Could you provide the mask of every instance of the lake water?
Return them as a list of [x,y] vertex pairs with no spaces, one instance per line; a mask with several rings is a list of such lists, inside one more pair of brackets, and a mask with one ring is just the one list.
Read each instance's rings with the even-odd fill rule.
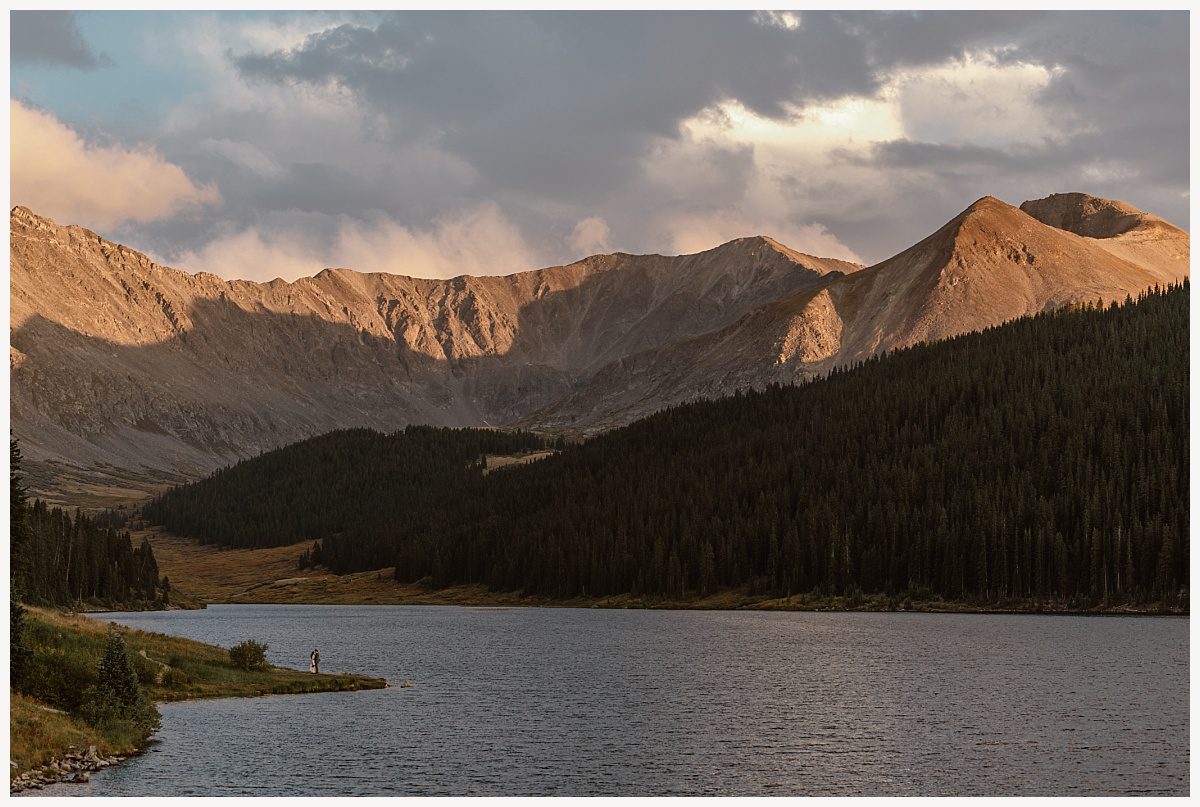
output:
[[123,624],[229,646],[249,637],[268,642],[271,662],[306,669],[309,650],[320,647],[323,671],[352,671],[386,677],[394,687],[379,691],[203,701],[164,705],[158,743],[147,753],[78,786],[57,786],[41,792],[56,795],[421,795],[758,794],[773,795],[1030,794],[1187,794],[1189,790],[1188,619],[896,614],[778,613],[376,606],[213,606],[206,610],[104,615]]

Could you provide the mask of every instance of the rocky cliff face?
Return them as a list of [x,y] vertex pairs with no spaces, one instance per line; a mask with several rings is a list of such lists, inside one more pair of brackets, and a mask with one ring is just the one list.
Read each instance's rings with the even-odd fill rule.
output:
[[1094,245],[1138,266],[1164,280],[1170,281],[1188,276],[1190,261],[1190,238],[1188,233],[1156,216],[1143,212],[1124,202],[1099,198],[1080,193],[1065,193],[1023,203],[1021,209],[1041,222],[1088,238]]
[[703,395],[723,395],[742,387],[800,381],[879,353],[998,325],[1008,320],[1073,303],[1122,300],[1156,284],[1164,285],[1188,277],[1189,240],[1187,233],[1127,205],[1071,194],[1088,202],[1087,208],[1122,210],[1122,225],[1082,227],[1096,236],[1085,236],[1044,222],[1024,211],[1029,207],[1052,222],[1078,225],[1076,217],[1052,215],[1060,197],[1026,203],[1020,210],[991,197],[982,198],[930,236],[877,265],[829,281],[817,290],[807,289],[754,310],[725,328],[638,354],[606,367],[589,383],[568,397],[526,419],[526,423],[559,428],[594,428],[619,424],[655,408]]
[[333,269],[293,282],[250,283],[176,271],[80,227],[64,227],[18,207],[11,212],[11,365],[13,426],[31,462],[165,472],[167,478],[193,476],[245,456],[330,429],[360,425],[391,431],[412,422],[451,425],[505,424],[560,400],[613,361],[718,328],[769,301],[803,291],[860,268],[854,264],[802,255],[764,238],[742,238],[707,252],[683,257],[603,255],[564,266],[500,277],[461,277],[442,281]]
[[1122,203],[1067,193],[1013,207],[986,196],[918,244],[871,268],[803,255],[764,237],[740,239],[700,254],[676,257],[613,254],[517,275],[434,280],[333,269],[293,282],[251,283],[173,270],[80,227],[60,226],[21,207],[11,211],[11,422],[42,488],[53,486],[53,477],[165,480],[195,477],[231,461],[331,429],[361,425],[389,431],[411,423],[525,426],[590,431],[623,423],[673,403],[778,381],[791,383],[889,349],[948,337],[1073,302],[1117,299],[1188,275],[1188,234]]

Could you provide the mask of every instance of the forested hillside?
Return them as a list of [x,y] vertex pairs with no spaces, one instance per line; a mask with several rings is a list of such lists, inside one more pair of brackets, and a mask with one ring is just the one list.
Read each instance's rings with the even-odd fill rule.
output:
[[306,537],[322,540],[316,560],[339,572],[394,566],[399,580],[429,579],[435,585],[479,582],[496,589],[564,597],[628,592],[683,597],[741,586],[762,593],[910,593],[979,602],[1052,597],[1081,603],[1177,601],[1188,582],[1188,288],[1186,283],[1119,306],[1080,308],[1015,321],[986,331],[877,358],[817,381],[672,408],[529,465],[483,474],[478,461],[487,440],[515,440],[507,449],[534,446],[534,436],[418,429],[387,437],[362,431],[337,433],[274,452],[160,497],[145,513],[173,531],[221,543],[278,544]]
[[[160,603],[169,596],[162,588],[152,548],[144,541],[135,549],[129,532],[111,528],[77,511],[73,516],[60,508],[50,508],[39,499],[30,506],[21,483],[20,470],[21,455],[16,442],[10,441],[10,529],[11,579],[15,597],[26,602],[43,605],[75,605],[80,604],[129,606]],[[103,514],[98,521],[113,522],[112,514]]]
[[[449,518],[463,505],[458,499],[474,480],[482,478],[481,458],[488,454],[510,454],[546,447],[544,439],[531,433],[411,426],[387,436],[368,429],[341,430],[305,440],[224,469],[197,483],[173,489],[143,509],[147,517],[206,543],[248,547],[278,546],[374,525],[408,528],[410,514],[426,519],[442,514]],[[359,563],[370,563],[378,550],[373,546]]]

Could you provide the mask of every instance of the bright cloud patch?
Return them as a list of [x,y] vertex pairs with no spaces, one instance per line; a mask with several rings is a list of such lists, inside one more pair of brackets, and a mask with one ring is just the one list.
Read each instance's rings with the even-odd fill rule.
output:
[[316,228],[299,223],[267,230],[251,228],[217,240],[199,250],[179,255],[173,262],[190,271],[206,271],[223,277],[265,281],[279,277],[289,281],[333,266],[365,272],[382,272],[419,277],[446,278],[464,274],[479,275],[507,274],[541,267],[542,257],[528,246],[518,230],[495,205],[485,205],[441,218],[429,229],[411,229],[386,218],[367,222],[343,218],[337,222],[335,237],[326,240],[312,235]]
[[604,219],[594,216],[582,219],[576,224],[568,241],[569,245],[573,252],[583,257],[594,254],[611,251],[611,232],[608,224]]
[[801,27],[801,16],[799,12],[791,11],[771,11],[761,10],[755,12],[752,17],[753,21],[759,25],[781,28],[787,30],[795,30]]
[[1038,94],[1061,72],[1061,68],[1027,63],[1002,63],[987,55],[976,55],[930,68],[897,72],[885,90],[884,97],[893,107],[909,139],[926,142],[943,143],[969,142],[975,145],[1001,147],[1012,144],[1036,142],[1046,138],[1059,138],[1068,133],[1065,120],[1052,118],[1046,106],[1038,103]]
[[[870,159],[879,143],[972,144],[999,149],[1018,149],[1062,136],[1067,125],[1050,119],[1036,98],[1060,72],[1057,68],[1018,62],[1003,62],[983,52],[943,64],[894,71],[875,96],[855,96],[790,108],[788,117],[772,118],[757,114],[734,98],[715,104],[682,123],[678,138],[662,138],[644,161],[643,172],[649,181],[669,194],[656,228],[680,253],[702,250],[735,237],[756,233],[769,235],[795,249],[817,255],[855,260],[859,258],[823,222],[853,221],[874,205],[886,204],[894,193]],[[976,196],[998,190],[991,185],[973,191]]]
[[13,100],[10,104],[11,126],[11,201],[58,220],[98,228],[109,228],[123,222],[143,222],[168,218],[185,209],[217,203],[221,197],[214,185],[194,185],[181,168],[163,159],[153,148],[146,146],[131,147],[91,145],[51,115]]
[[674,216],[665,223],[674,253],[690,254],[710,249],[737,238],[753,235],[765,235],[799,252],[816,256],[861,262],[861,258],[819,223],[798,223],[780,219],[750,219],[735,211],[725,211],[716,213]]

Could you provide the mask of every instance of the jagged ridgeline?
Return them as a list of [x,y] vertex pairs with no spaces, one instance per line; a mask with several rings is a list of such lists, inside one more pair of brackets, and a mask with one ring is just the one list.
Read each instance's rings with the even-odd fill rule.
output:
[[219,544],[264,545],[319,538],[317,560],[338,573],[395,566],[397,579],[443,585],[469,583],[558,597],[634,592],[681,597],[743,586],[760,593],[920,593],[970,601],[1054,596],[1077,601],[1174,601],[1186,587],[1188,564],[1188,288],[1186,283],[1110,307],[1083,307],[1022,319],[989,330],[872,359],[818,381],[675,407],[524,466],[483,473],[479,457],[536,446],[533,435],[422,428],[387,437],[365,431],[337,432],[250,460],[201,482],[171,490],[146,509],[147,516],[175,531]]

